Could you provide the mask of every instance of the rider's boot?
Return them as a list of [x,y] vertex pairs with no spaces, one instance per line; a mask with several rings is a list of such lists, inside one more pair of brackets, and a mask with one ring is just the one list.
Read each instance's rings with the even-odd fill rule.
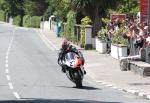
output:
[[62,72],[65,73],[66,73],[66,69],[65,66],[62,66]]
[[84,74],[86,74],[86,71],[84,69]]
[[83,66],[83,71],[85,75],[86,73],[86,72]]

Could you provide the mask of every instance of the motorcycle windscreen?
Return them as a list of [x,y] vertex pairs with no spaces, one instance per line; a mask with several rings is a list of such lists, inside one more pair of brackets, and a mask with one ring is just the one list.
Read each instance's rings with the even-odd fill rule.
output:
[[65,57],[67,61],[74,60],[78,57],[77,54],[73,53],[74,52],[70,52],[68,53],[67,53]]
[[69,67],[76,68],[77,64],[78,66],[77,62],[78,64],[77,59],[78,55],[73,52],[70,52],[66,54],[65,59],[65,64],[69,66]]

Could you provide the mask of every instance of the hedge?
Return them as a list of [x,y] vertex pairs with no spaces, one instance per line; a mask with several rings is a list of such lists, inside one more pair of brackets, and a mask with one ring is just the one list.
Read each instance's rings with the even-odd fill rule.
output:
[[35,28],[39,28],[40,26],[41,17],[39,16],[35,16],[31,17],[31,27]]
[[31,27],[31,16],[29,15],[25,15],[23,18],[23,26],[26,27]]
[[5,12],[1,10],[0,11],[0,21],[5,21]]
[[13,18],[13,24],[16,25],[21,26],[22,25],[21,20],[22,22],[22,19],[20,15],[19,15]]
[[40,26],[41,17],[39,16],[32,16],[32,17],[29,15],[25,15],[23,18],[23,25],[24,27],[28,27],[39,28]]

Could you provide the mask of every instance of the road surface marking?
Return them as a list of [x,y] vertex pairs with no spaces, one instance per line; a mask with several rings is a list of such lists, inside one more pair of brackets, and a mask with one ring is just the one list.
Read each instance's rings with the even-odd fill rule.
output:
[[8,63],[8,59],[6,59],[5,63],[7,64]]
[[18,99],[20,99],[20,97],[18,93],[17,92],[13,92],[14,96]]
[[85,64],[85,68],[86,68],[89,67],[87,68],[94,67],[103,66],[105,64],[97,63],[87,63],[89,64]]
[[120,87],[114,87],[116,86],[112,87],[114,89],[118,89]]
[[6,55],[7,57],[9,54],[9,52],[7,52]]
[[150,99],[150,95],[147,95],[147,98]]
[[109,87],[113,87],[113,85],[108,84],[105,86]]
[[102,83],[104,81],[98,81],[100,80],[96,81],[98,83]]
[[8,55],[4,58],[8,59]]
[[137,95],[139,96],[143,96],[147,94],[142,92]]
[[103,85],[107,85],[108,84],[104,82],[100,83]]
[[127,90],[127,93],[130,93],[134,94],[138,92],[137,90]]
[[118,89],[119,91],[123,91],[125,89],[119,88]]
[[5,67],[8,68],[8,64],[5,64]]
[[[8,81],[9,88],[12,90],[14,90],[14,87],[11,81],[10,74],[9,76],[8,62],[9,55],[12,45],[14,39],[15,31],[15,27],[13,31],[12,30],[13,34],[12,32],[12,37],[8,47],[8,49],[6,53],[5,62],[5,69],[6,77]],[[16,99],[20,99],[20,97],[18,93],[17,92],[13,92],[13,96],[14,95]]]
[[12,82],[7,83],[9,84],[9,88],[12,89],[14,89]]
[[5,69],[5,73],[8,74],[9,72],[9,70],[7,69]]
[[10,76],[8,75],[6,75],[8,81],[10,81]]
[[56,51],[54,50],[59,50],[59,48],[58,48],[53,44],[55,43],[52,43],[48,38],[47,39],[45,35],[41,35],[43,34],[39,31],[35,31],[40,35],[40,37],[44,39],[44,41],[46,41],[51,45],[53,50]]
[[54,51],[54,49],[47,43],[48,41],[44,39],[45,38],[41,35],[39,35],[42,40],[45,44],[50,50]]

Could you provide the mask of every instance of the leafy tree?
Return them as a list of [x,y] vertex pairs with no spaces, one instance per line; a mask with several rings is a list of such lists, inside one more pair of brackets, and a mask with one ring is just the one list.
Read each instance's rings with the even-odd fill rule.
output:
[[121,13],[134,14],[140,11],[139,8],[139,1],[141,0],[121,0],[121,1],[116,11],[120,12]]
[[4,11],[5,13],[6,21],[8,21],[8,17],[12,16],[13,17],[18,16],[16,15],[20,15],[22,18],[24,14],[23,8],[23,4],[24,0],[0,0],[0,9]]
[[23,8],[23,4],[24,0],[4,0],[3,4],[2,5],[2,9],[6,12],[10,14],[12,16],[23,15],[24,13]]
[[73,9],[77,11],[81,11],[84,15],[90,16],[91,20],[92,18],[93,23],[94,35],[97,35],[98,30],[99,31],[101,23],[100,22],[100,18],[105,15],[106,15],[107,9],[109,8],[116,7],[117,3],[121,1],[119,0],[115,0],[117,1],[111,0],[71,0],[71,4]]
[[25,14],[27,15],[36,16],[34,15],[39,16],[43,15],[46,10],[48,6],[47,2],[45,1],[47,0],[25,0],[23,5],[24,7]]
[[53,13],[56,17],[57,15],[57,18],[61,20],[66,21],[67,15],[68,11],[69,13],[70,7],[70,0],[47,0],[47,1],[49,4],[49,11],[50,9],[49,13],[52,15]]

